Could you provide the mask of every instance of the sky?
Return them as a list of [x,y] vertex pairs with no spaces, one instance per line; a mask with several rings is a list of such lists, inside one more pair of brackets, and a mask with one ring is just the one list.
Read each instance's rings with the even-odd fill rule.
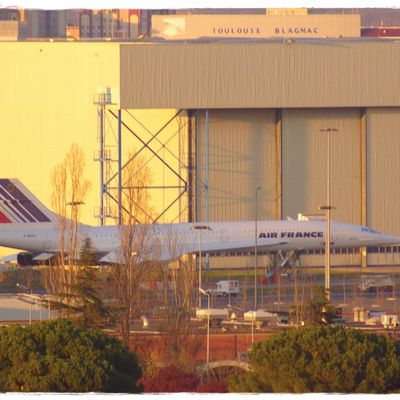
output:
[[304,7],[325,8],[360,8],[391,7],[400,8],[400,0],[308,0],[231,0],[67,0],[54,1],[46,0],[0,0],[0,7],[19,6],[25,8],[59,9],[72,8],[116,8],[161,9],[188,8],[289,8]]

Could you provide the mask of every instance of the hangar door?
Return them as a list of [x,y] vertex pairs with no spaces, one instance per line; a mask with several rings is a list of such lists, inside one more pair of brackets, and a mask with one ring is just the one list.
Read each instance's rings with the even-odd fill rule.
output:
[[[360,109],[289,109],[283,111],[282,126],[282,218],[291,217],[296,218],[298,213],[321,213],[319,207],[326,204],[327,178],[327,135],[331,134],[330,151],[330,175],[331,205],[336,208],[331,213],[332,220],[361,224],[361,126]],[[360,264],[360,255],[333,255],[332,264],[340,265],[347,264]],[[311,265],[324,265],[323,256],[303,257],[304,264]],[[334,128],[338,130],[331,133],[323,132],[328,128]]]
[[[276,115],[275,110],[223,110],[216,109],[207,111],[197,111],[195,119],[196,143],[196,207],[197,221],[226,221],[255,220],[255,193],[257,187],[261,187],[257,195],[257,219],[277,219],[277,166]],[[230,258],[214,257],[209,264],[213,267],[235,266],[244,267],[254,265],[254,257],[232,257]],[[261,258],[258,263],[263,264]]]

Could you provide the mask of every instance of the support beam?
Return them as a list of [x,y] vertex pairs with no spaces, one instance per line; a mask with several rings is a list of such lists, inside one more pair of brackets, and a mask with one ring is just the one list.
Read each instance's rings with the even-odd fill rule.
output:
[[104,224],[104,214],[105,216],[104,209],[104,110],[104,104],[100,104],[99,109],[99,134],[100,148],[99,152],[100,170],[100,209],[99,213],[100,219],[100,225],[103,226]]
[[195,169],[193,165],[193,132],[194,114],[192,110],[188,110],[188,154],[187,158],[188,172],[188,222],[193,222],[195,219],[195,209],[193,205],[194,194],[193,191],[193,186],[195,181],[194,176]]
[[276,170],[275,174],[276,180],[276,219],[282,219],[282,110],[277,108],[276,113],[276,127],[275,131],[276,143]]
[[[361,199],[361,224],[366,226],[368,224],[367,215],[367,128],[366,109],[362,108],[360,111],[360,132],[361,138],[360,142],[361,146],[360,153],[361,164],[360,169],[361,170],[360,177]],[[367,249],[363,247],[360,254],[361,258],[361,265],[364,270],[367,266]]]
[[122,226],[122,123],[121,125],[122,119],[122,111],[118,109],[118,224]]
[[207,223],[209,220],[209,110],[206,110],[205,121],[205,215],[204,219]]
[[[206,110],[206,118],[205,141],[205,193],[206,197],[205,204],[205,221],[208,222],[209,220],[209,110]],[[209,255],[210,254],[206,253],[206,266],[207,272],[209,269]]]

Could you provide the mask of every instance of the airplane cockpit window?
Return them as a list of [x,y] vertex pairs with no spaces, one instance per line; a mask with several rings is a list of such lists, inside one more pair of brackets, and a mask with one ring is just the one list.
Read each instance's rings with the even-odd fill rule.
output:
[[363,226],[361,229],[362,232],[364,232],[378,234],[379,232],[368,227]]

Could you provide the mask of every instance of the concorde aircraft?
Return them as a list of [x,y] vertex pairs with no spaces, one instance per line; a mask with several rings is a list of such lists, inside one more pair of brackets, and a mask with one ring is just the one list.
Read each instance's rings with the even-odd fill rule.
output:
[[[238,221],[234,222],[223,222],[160,224],[144,225],[137,226],[137,236],[139,237],[132,252],[135,256],[150,260],[168,260],[192,253],[225,254],[251,253],[255,248],[255,221]],[[24,260],[42,261],[60,251],[59,216],[48,209],[17,179],[0,179],[0,246],[26,250],[31,257],[18,257],[19,264]],[[291,220],[257,221],[257,247],[259,252],[273,253],[279,251],[300,251],[324,248],[325,224],[323,220],[312,219],[310,220]],[[400,237],[384,234],[363,226],[331,221],[331,248],[356,248],[400,244]],[[117,226],[92,226],[80,224],[78,229],[80,240],[90,238],[100,263],[118,263],[121,245],[121,228]]]

